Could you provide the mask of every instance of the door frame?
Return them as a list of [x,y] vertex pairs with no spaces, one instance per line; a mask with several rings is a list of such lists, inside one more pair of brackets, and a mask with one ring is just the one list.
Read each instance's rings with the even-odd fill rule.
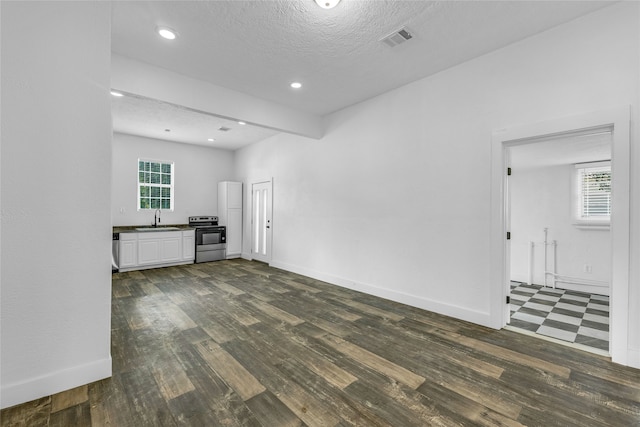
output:
[[629,366],[631,352],[628,346],[629,318],[628,300],[629,296],[630,236],[630,202],[629,198],[630,182],[629,178],[630,156],[630,106],[615,108],[535,123],[515,126],[494,131],[492,137],[491,188],[491,235],[490,239],[491,255],[490,275],[491,283],[490,319],[492,328],[501,329],[507,325],[509,309],[506,299],[509,294],[509,269],[507,253],[508,245],[506,238],[508,218],[507,180],[506,169],[508,165],[507,151],[509,147],[544,137],[558,136],[596,128],[611,127],[613,131],[612,140],[612,210],[611,223],[612,261],[610,323],[610,354],[614,362]]
[[254,241],[255,236],[254,233],[254,215],[255,211],[254,200],[254,186],[260,184],[269,184],[270,202],[268,204],[269,212],[266,212],[270,222],[269,229],[270,236],[267,238],[267,251],[268,255],[265,260],[260,259],[259,261],[265,262],[270,265],[272,258],[273,236],[273,178],[269,179],[255,180],[251,181],[251,190],[249,195],[250,199],[250,212],[249,216],[250,234],[250,255],[252,260],[255,259],[253,250],[255,242]]

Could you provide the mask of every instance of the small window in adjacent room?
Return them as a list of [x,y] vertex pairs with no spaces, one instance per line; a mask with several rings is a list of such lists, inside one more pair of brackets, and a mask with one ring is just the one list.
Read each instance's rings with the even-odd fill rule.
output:
[[138,159],[138,210],[151,209],[174,210],[174,163],[161,161]]
[[576,185],[577,203],[575,204],[576,220],[576,226],[595,227],[609,227],[611,215],[611,165],[610,161],[576,164]]

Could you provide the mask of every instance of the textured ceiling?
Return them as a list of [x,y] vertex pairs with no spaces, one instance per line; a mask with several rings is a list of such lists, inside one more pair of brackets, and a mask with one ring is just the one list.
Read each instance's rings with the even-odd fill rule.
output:
[[[184,143],[188,143],[230,150],[234,150],[265,139],[279,132],[251,125],[241,125],[235,121],[192,110],[165,102],[137,96],[132,93],[122,97],[112,97],[112,105],[113,127],[115,131],[135,135]],[[220,131],[221,126],[230,130]],[[208,141],[211,137],[214,141]]]
[[[198,1],[136,1],[113,1],[112,15],[112,49],[115,53],[188,76],[299,110],[319,115],[325,115],[515,42],[608,5],[609,1],[410,1],[388,0],[343,0],[332,10],[319,8],[312,0]],[[392,48],[378,41],[404,25],[415,35],[410,41]],[[159,25],[166,25],[178,31],[179,37],[171,42],[159,38],[154,30]],[[295,91],[288,86],[293,81],[303,82],[303,88]]]

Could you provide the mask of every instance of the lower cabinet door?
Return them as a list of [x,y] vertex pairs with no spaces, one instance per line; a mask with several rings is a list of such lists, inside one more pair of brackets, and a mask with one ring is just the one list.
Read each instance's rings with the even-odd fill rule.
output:
[[138,265],[143,265],[156,264],[161,262],[160,253],[160,239],[146,239],[144,240],[139,240],[138,245]]
[[227,258],[239,257],[242,252],[242,209],[228,209],[227,230],[227,245],[226,252]]
[[168,238],[164,238],[160,241],[161,247],[160,253],[161,257],[160,262],[177,262],[182,260],[182,237],[181,233],[177,236],[170,237]]
[[123,268],[135,267],[137,264],[137,259],[136,255],[137,249],[137,240],[126,240],[123,239],[119,240],[118,261],[118,266],[121,270]]
[[193,230],[183,231],[183,260],[187,261],[195,259],[195,231]]

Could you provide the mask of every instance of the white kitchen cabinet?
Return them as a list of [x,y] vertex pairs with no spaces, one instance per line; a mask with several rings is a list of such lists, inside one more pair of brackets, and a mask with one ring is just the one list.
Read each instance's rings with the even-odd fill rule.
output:
[[193,261],[195,258],[195,230],[187,230],[182,232],[182,236],[183,242],[182,246],[183,248],[183,253],[182,258],[186,261]]
[[228,211],[226,224],[227,228],[227,240],[226,257],[227,259],[240,257],[242,252],[242,209],[229,209]]
[[237,182],[226,181],[218,183],[218,209],[219,225],[226,226],[226,257],[227,259],[240,257],[242,252],[242,182]]
[[137,233],[120,233],[119,250],[119,272],[193,263],[195,256],[195,230],[184,230],[182,231],[148,231]]
[[119,237],[118,258],[118,263],[119,269],[134,267],[137,265],[137,233],[120,233]]
[[176,262],[182,260],[182,231],[159,231],[157,232],[150,232],[138,233],[138,265],[163,264]]

